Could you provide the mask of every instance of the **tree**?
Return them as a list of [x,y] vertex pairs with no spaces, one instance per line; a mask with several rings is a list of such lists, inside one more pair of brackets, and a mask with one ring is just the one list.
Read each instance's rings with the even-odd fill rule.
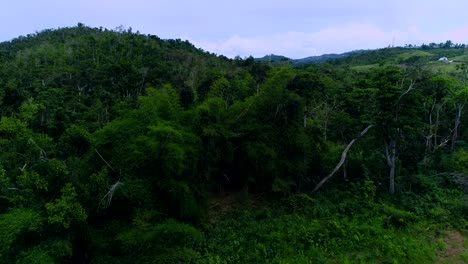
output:
[[443,45],[440,46],[443,48],[444,48],[448,49],[453,47],[454,45],[452,41],[451,40],[447,40]]
[[419,112],[417,98],[413,95],[416,81],[409,76],[402,70],[395,67],[389,66],[384,68],[380,68],[370,73],[371,87],[375,87],[378,89],[376,97],[377,112],[374,121],[382,135],[384,143],[385,155],[389,171],[389,192],[393,194],[395,191],[395,177],[399,146],[413,134],[414,129],[419,122]]
[[451,143],[451,148],[450,146],[451,151],[454,151],[455,147],[455,145],[459,137],[459,130],[461,123],[463,111],[465,106],[468,101],[468,86],[464,85],[466,86],[459,87],[455,87],[455,88],[452,92],[453,97],[451,101],[452,101],[455,106],[456,110],[455,116],[454,123],[452,138]]
[[69,183],[61,190],[62,196],[58,199],[56,199],[52,202],[45,204],[48,214],[48,222],[51,224],[57,224],[61,226],[66,229],[70,228],[71,225],[82,222],[86,220],[87,216],[86,212],[77,199],[77,194],[75,188]]

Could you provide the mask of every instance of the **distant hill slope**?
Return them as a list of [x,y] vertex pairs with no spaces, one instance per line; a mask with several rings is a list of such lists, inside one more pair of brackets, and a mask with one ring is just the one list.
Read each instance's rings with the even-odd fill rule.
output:
[[261,62],[266,62],[275,64],[288,63],[299,64],[297,65],[304,64],[313,64],[320,63],[336,59],[344,58],[356,53],[358,53],[367,52],[364,50],[355,50],[357,51],[352,51],[340,54],[325,54],[317,56],[310,56],[305,58],[299,59],[291,59],[287,57],[280,55],[271,54],[260,58],[256,58],[255,60]]
[[284,56],[271,54],[272,55],[267,55],[263,57],[259,58],[255,58],[255,61],[262,62],[276,63],[283,62],[288,62],[293,61],[293,60],[289,58]]
[[[338,54],[326,54],[318,56],[313,56],[300,59],[292,59],[279,55],[269,55],[256,59],[257,61],[270,63],[274,65],[289,64],[298,66],[303,65],[316,64],[326,62],[339,66],[349,66],[354,69],[360,71],[365,71],[380,64],[407,66],[416,64],[420,65],[424,65],[430,68],[434,71],[447,72],[451,72],[455,70],[457,65],[468,62],[468,50],[464,44],[451,47],[430,47],[426,46],[422,47],[392,47],[373,50],[359,50]],[[437,60],[442,57],[447,57],[450,62],[441,62]]]
[[[392,65],[398,65],[404,67],[415,65],[423,66],[434,72],[449,73],[456,71],[456,66],[467,62],[466,58],[468,58],[468,50],[463,46],[459,47],[443,48],[402,48],[404,47],[387,48],[352,54],[346,57],[329,61],[331,63],[338,66],[342,66],[346,65],[351,67],[352,69],[360,71],[366,71],[381,64]],[[445,62],[438,61],[442,57],[447,57],[449,61]]]
[[318,56],[312,56],[301,59],[297,59],[293,61],[298,64],[309,64],[320,63],[332,60],[345,58],[354,54],[366,53],[368,51],[364,50],[354,50],[356,51],[352,51],[339,54],[325,54]]
[[395,47],[393,48],[386,48],[351,54],[348,56],[339,60],[334,61],[335,64],[342,64],[361,65],[378,63],[399,64],[409,64],[417,62],[422,62],[426,61],[437,60],[441,57],[446,57],[451,59],[457,56],[462,56],[465,52],[465,48],[434,48],[430,49],[416,48],[411,48]]

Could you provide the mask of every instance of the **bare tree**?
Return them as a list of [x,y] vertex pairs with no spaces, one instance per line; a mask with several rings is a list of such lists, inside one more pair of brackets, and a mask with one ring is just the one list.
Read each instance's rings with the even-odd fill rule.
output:
[[389,142],[385,141],[385,153],[388,165],[390,170],[389,171],[389,193],[393,194],[395,191],[395,174],[396,162],[395,164],[396,158],[396,138],[392,138],[388,141]]
[[453,153],[454,147],[455,149],[455,144],[458,138],[458,132],[461,121],[462,112],[464,108],[465,104],[463,103],[457,103],[456,106],[456,114],[454,127],[452,137],[451,145],[450,149]]
[[358,137],[350,141],[350,142],[343,151],[340,160],[333,170],[328,176],[321,180],[313,190],[312,192],[315,192],[326,182],[340,169],[345,162],[347,158],[347,155],[349,151],[352,146],[356,141],[357,140],[362,137],[367,133],[369,129],[373,127],[373,125],[369,125],[362,131]]

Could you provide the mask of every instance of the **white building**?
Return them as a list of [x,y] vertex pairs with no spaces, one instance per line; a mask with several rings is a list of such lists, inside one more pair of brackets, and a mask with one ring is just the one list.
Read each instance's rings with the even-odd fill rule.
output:
[[446,57],[441,57],[441,59],[440,57],[438,61],[443,62],[449,62],[448,58]]

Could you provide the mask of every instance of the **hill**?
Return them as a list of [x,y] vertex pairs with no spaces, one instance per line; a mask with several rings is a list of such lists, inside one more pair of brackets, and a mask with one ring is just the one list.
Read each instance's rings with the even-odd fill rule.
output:
[[[456,70],[456,66],[465,63],[465,56],[468,55],[468,50],[463,46],[456,46],[458,47],[444,48],[404,48],[400,47],[380,49],[376,50],[353,54],[344,58],[330,61],[329,62],[335,65],[347,65],[358,71],[366,71],[379,65],[397,65],[401,67],[416,66],[424,67],[434,72],[454,73]],[[447,57],[450,62],[442,62],[438,60],[442,57]]]
[[267,55],[261,58],[257,58],[254,60],[261,62],[265,62],[269,63],[278,64],[291,63],[295,65],[303,65],[320,63],[330,61],[336,59],[344,58],[351,55],[351,54],[364,52],[366,51],[360,50],[356,50],[358,51],[353,51],[340,54],[325,54],[317,56],[312,56],[300,59],[291,59],[284,56],[271,54],[272,55]]
[[[450,47],[446,47],[441,44],[437,46],[431,46],[417,47],[413,46],[409,47],[395,47],[372,50],[360,50],[352,51],[340,54],[326,54],[318,56],[313,56],[300,59],[292,59],[279,55],[270,55],[255,59],[260,62],[267,62],[274,65],[285,64],[291,64],[297,66],[307,66],[307,65],[327,62],[339,66],[347,65],[358,71],[366,71],[381,64],[392,65],[398,65],[402,67],[417,65],[424,66],[434,71],[439,71],[447,73],[455,72],[456,66],[468,62],[468,49],[463,45],[458,45]],[[446,57],[452,62],[441,62],[437,61],[442,57]]]
[[364,53],[367,51],[363,50],[355,50],[357,51],[352,51],[339,54],[325,54],[318,56],[312,56],[301,59],[298,59],[294,60],[296,64],[309,64],[326,62],[339,59],[345,58],[354,54]]
[[267,55],[263,57],[259,58],[255,58],[255,60],[260,62],[275,63],[280,63],[292,61],[291,59],[284,56],[277,55],[271,54],[272,55]]
[[[82,114],[96,106],[95,102],[108,111],[104,120],[111,120],[116,115],[110,108],[116,102],[122,100],[134,103],[144,92],[147,87],[158,87],[169,83],[180,93],[183,100],[182,104],[187,107],[200,97],[205,96],[212,82],[221,76],[234,76],[240,67],[234,61],[222,56],[217,56],[196,48],[190,42],[179,40],[163,40],[153,35],[143,35],[125,29],[111,30],[100,28],[90,28],[82,25],[76,27],[53,30],[45,30],[38,33],[20,37],[8,42],[0,43],[0,87],[5,88],[2,92],[2,107],[0,111],[1,115],[12,115],[27,98],[46,100],[51,97],[56,98],[60,94],[60,103],[47,103],[40,126],[43,131],[57,136],[61,134],[65,126],[55,122],[53,116],[66,113]],[[266,67],[251,64],[243,68],[252,72],[254,78],[263,78]],[[63,123],[63,119],[57,122]],[[75,119],[69,121],[73,123]]]

